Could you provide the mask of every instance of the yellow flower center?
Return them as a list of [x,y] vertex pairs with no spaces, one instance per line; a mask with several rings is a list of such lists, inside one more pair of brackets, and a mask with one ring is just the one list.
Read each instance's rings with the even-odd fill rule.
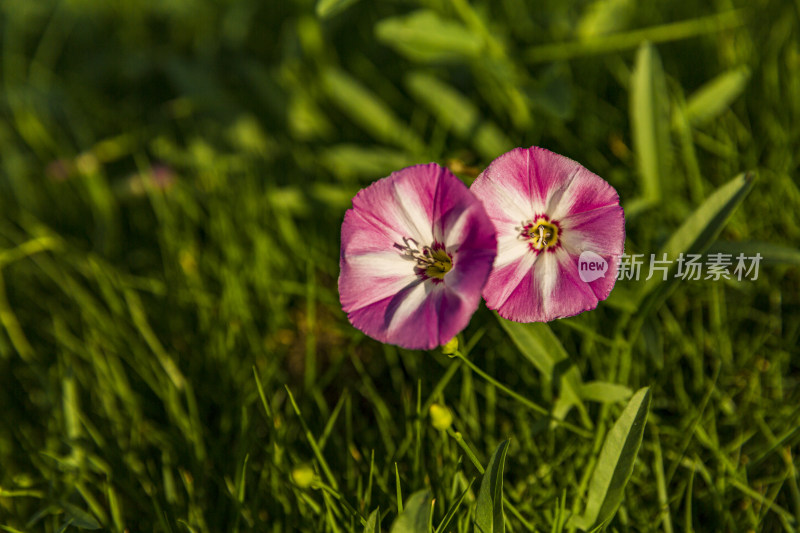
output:
[[525,226],[524,234],[529,240],[532,246],[538,250],[545,250],[558,244],[559,232],[558,226],[545,218],[540,217],[534,222]]
[[453,269],[453,262],[451,257],[441,243],[434,242],[432,246],[420,246],[414,238],[403,237],[403,244],[395,243],[394,247],[401,251],[402,255],[407,258],[416,262],[414,269],[415,273],[426,279],[431,279],[435,283],[441,283],[447,273]]
[[452,260],[443,248],[433,249],[428,248],[429,252],[427,260],[421,263],[420,266],[424,266],[426,276],[438,279],[444,279],[444,277],[452,268]]

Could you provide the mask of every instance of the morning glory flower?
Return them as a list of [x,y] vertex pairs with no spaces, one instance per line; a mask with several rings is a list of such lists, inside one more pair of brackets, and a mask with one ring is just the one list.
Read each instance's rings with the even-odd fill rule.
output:
[[496,253],[496,241],[494,228],[483,206],[462,182],[447,169],[432,163],[402,169],[360,191],[353,200],[353,207],[346,212],[341,234],[339,290],[342,306],[352,324],[372,338],[411,349],[431,349],[446,343],[466,326],[478,305]]
[[619,259],[624,247],[624,217],[617,192],[611,185],[573,160],[538,147],[514,149],[494,160],[474,182],[471,189],[483,203],[497,230],[498,254],[483,294],[489,308],[497,310],[502,317],[519,322],[544,322],[573,315],[595,308],[600,300],[607,298],[615,283]]

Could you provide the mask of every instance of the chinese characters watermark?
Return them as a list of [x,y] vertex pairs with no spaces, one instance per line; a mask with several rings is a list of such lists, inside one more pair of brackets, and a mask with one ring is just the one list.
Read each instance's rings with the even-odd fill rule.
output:
[[[617,280],[639,280],[641,275],[646,274],[645,281],[657,276],[665,282],[668,277],[673,263],[677,263],[677,268],[673,277],[685,280],[706,280],[735,279],[739,281],[746,279],[754,281],[758,279],[759,267],[762,257],[760,253],[750,257],[741,252],[734,258],[733,254],[719,253],[706,254],[704,262],[702,254],[687,254],[681,253],[676,260],[668,259],[667,253],[663,253],[660,259],[654,254],[650,254],[648,264],[645,269],[645,254],[621,254],[617,276]],[[579,271],[583,280],[587,281],[583,276],[581,268],[583,264],[579,260]]]

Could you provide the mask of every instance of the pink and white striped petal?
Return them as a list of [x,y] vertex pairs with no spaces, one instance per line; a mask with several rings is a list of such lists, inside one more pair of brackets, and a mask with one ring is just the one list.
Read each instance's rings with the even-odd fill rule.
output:
[[[619,259],[624,247],[624,217],[617,193],[608,183],[573,160],[538,147],[519,148],[500,156],[476,179],[471,189],[484,204],[498,234],[498,255],[483,294],[489,308],[494,309],[505,318],[521,322],[544,322],[596,308],[598,301],[606,298],[614,286]],[[604,275],[584,281],[578,268],[582,252],[592,252],[609,265]]]
[[413,349],[430,349],[447,342],[466,326],[479,303],[482,289],[488,277],[496,252],[496,240],[493,226],[482,205],[452,173],[435,163],[406,168],[374,183],[357,194],[343,221],[339,285],[341,305],[354,326],[375,339]]

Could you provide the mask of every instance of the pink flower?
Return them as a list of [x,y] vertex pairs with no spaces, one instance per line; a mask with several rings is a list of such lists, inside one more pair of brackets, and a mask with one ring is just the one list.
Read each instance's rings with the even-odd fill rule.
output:
[[497,230],[498,254],[483,294],[489,308],[497,310],[502,317],[519,322],[544,322],[573,315],[595,308],[600,300],[607,298],[615,283],[619,259],[624,247],[624,217],[617,192],[607,182],[571,159],[538,147],[517,148],[495,159],[476,180],[470,188],[483,203]]
[[496,240],[493,226],[482,205],[462,182],[446,169],[432,163],[402,169],[360,191],[353,200],[353,207],[346,212],[342,228],[339,286],[341,305],[354,326],[377,340],[411,349],[430,349],[446,343],[466,326],[478,305],[496,253]]

